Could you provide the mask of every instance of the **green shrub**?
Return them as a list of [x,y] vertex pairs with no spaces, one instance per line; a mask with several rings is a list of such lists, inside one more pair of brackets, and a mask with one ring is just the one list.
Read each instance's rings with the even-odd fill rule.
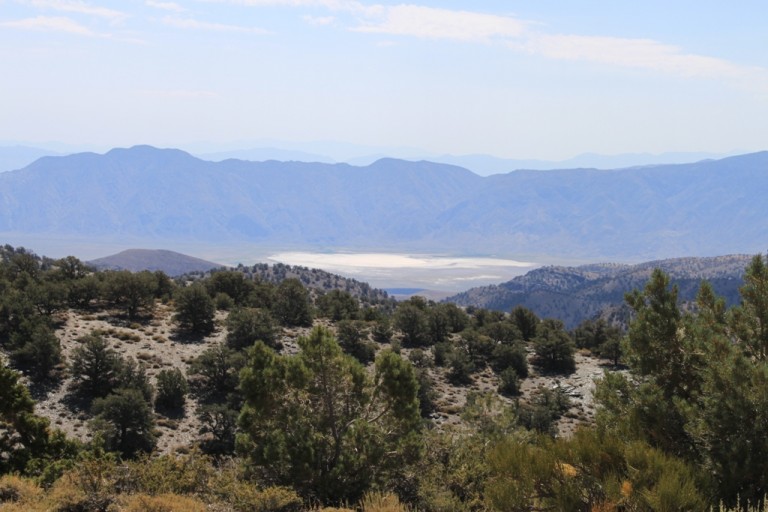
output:
[[562,373],[572,373],[575,369],[575,361],[574,356],[575,350],[575,346],[568,333],[564,330],[562,322],[556,320],[546,319],[537,328],[537,334],[533,341],[536,364],[546,371]]
[[235,350],[243,350],[251,346],[257,341],[261,341],[273,348],[279,348],[277,344],[276,335],[277,330],[275,322],[270,313],[266,309],[248,308],[237,308],[230,313],[227,319],[227,336],[226,338],[227,346]]
[[213,300],[208,294],[207,289],[201,284],[195,283],[190,286],[178,289],[175,295],[176,311],[174,319],[182,328],[194,334],[201,335],[206,335],[212,332],[214,328],[215,306]]
[[392,337],[392,330],[390,320],[386,317],[382,316],[379,320],[375,321],[371,331],[374,340],[378,343],[384,344],[390,342]]
[[427,368],[432,366],[432,362],[425,351],[419,348],[416,348],[411,351],[409,355],[409,359],[414,366],[418,368]]
[[188,390],[188,386],[186,378],[179,368],[161,370],[157,375],[157,394],[155,403],[156,407],[160,409],[177,410],[183,408]]
[[526,428],[530,430],[535,430],[541,433],[548,433],[553,435],[556,433],[555,422],[561,415],[567,411],[570,406],[570,399],[561,388],[550,389],[541,387],[531,393],[529,404],[523,404],[519,407],[518,412],[520,423]]
[[520,379],[515,369],[510,367],[502,371],[500,375],[501,382],[498,389],[501,394],[509,396],[516,396],[520,394]]
[[149,405],[140,391],[132,388],[120,389],[104,398],[95,399],[93,406],[93,411],[96,417],[90,424],[93,431],[103,436],[107,448],[120,453],[128,458],[142,451],[151,451],[155,445],[154,420],[152,412]]
[[33,380],[41,381],[51,377],[56,367],[63,362],[61,345],[48,321],[38,317],[34,320],[25,321],[21,326],[20,330],[12,335],[12,345],[11,357],[16,364],[26,369]]
[[233,299],[227,294],[223,292],[218,292],[214,297],[214,305],[217,310],[228,311],[234,307],[235,303]]
[[524,346],[520,343],[512,344],[500,344],[494,347],[491,357],[492,365],[495,371],[500,373],[509,368],[514,369],[518,377],[523,379],[528,377],[529,371],[527,359],[527,354]]
[[471,376],[476,368],[468,354],[463,350],[454,350],[448,358],[448,363],[449,369],[448,376],[449,380],[455,384],[461,384],[465,385],[472,382]]
[[448,342],[434,344],[433,351],[434,362],[435,366],[442,367],[446,365],[448,361],[449,355],[452,353],[453,349],[452,345]]
[[367,341],[368,330],[366,322],[358,320],[341,320],[336,324],[337,330],[337,336],[339,344],[345,352],[352,356],[363,364],[367,364],[374,360],[376,349],[375,345]]

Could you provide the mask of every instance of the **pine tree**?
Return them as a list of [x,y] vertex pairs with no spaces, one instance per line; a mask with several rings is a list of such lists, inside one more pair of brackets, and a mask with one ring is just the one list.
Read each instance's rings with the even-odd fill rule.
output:
[[93,334],[79,338],[80,346],[73,350],[71,361],[71,370],[78,390],[89,398],[101,397],[107,395],[115,387],[121,364],[120,356],[113,350],[109,348],[105,340],[100,336]]
[[273,312],[276,318],[282,325],[291,326],[309,326],[312,322],[312,314],[309,293],[299,280],[294,278],[289,278],[281,282],[276,291]]
[[249,461],[251,468],[271,483],[294,486],[307,498],[330,502],[355,501],[375,482],[384,479],[389,472],[396,470],[414,451],[415,436],[420,424],[417,380],[411,365],[389,350],[382,352],[376,360],[376,375],[372,379],[359,362],[344,354],[329,330],[318,327],[307,337],[299,340],[301,351],[297,356],[280,356],[261,342],[249,349],[249,360],[241,375],[241,385],[246,401],[240,419],[241,433],[238,437],[238,450]]
[[575,360],[574,358],[575,346],[569,335],[564,329],[562,322],[548,319],[540,324],[537,328],[537,335],[533,340],[536,364],[548,371],[570,373],[575,370]]
[[183,328],[195,334],[199,334],[206,335],[213,331],[214,327],[215,306],[212,299],[202,284],[195,283],[190,286],[179,289],[175,297],[176,309],[175,321]]
[[116,451],[127,457],[133,456],[140,452],[149,452],[155,446],[154,421],[151,407],[139,390],[130,388],[122,388],[104,398],[97,399],[92,406],[96,417],[91,426],[93,430],[102,434],[108,449]]

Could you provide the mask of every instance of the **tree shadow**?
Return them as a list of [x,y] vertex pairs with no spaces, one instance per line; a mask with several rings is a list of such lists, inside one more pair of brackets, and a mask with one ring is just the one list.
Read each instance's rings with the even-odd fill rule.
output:
[[47,399],[49,394],[54,393],[65,384],[62,377],[58,375],[55,376],[51,376],[42,380],[32,380],[31,378],[27,384],[31,397],[37,402]]
[[576,373],[577,370],[575,366],[571,368],[551,368],[545,367],[535,362],[531,365],[535,368],[537,374],[542,377],[551,378],[567,378]]
[[84,412],[88,413],[91,409],[92,404],[96,397],[91,397],[73,385],[70,386],[63,398],[61,403],[66,406],[69,411],[73,413],[80,413]]
[[159,406],[155,405],[155,412],[160,415],[168,419],[173,420],[180,420],[186,417],[186,411],[184,406],[180,407],[169,407]]
[[131,317],[125,313],[111,312],[107,315],[102,317],[102,320],[115,327],[128,328],[132,328],[137,324],[145,327],[149,326],[154,317],[152,314],[142,314]]
[[205,342],[205,339],[215,333],[215,331],[206,334],[202,333],[196,333],[188,330],[180,329],[176,329],[169,335],[169,339],[174,342],[182,344],[200,344]]
[[623,363],[614,364],[611,360],[602,360],[597,364],[601,369],[615,371],[619,371],[628,370],[630,367]]

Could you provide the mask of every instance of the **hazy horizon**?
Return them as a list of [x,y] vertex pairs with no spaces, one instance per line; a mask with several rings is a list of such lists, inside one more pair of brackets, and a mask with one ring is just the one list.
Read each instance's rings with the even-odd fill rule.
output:
[[[416,148],[365,146],[336,141],[317,142],[261,141],[214,144],[202,142],[161,149],[180,149],[202,160],[218,162],[227,159],[258,161],[270,160],[333,163],[347,163],[354,166],[366,166],[382,158],[393,158],[414,161],[426,160],[464,167],[481,176],[505,173],[520,169],[537,170],[552,170],[570,168],[585,168],[614,169],[650,165],[692,163],[707,159],[720,159],[740,154],[750,153],[750,151],[731,151],[723,153],[699,152],[632,153],[604,154],[587,152],[574,155],[564,160],[547,160],[521,157],[505,158],[490,154],[436,154]],[[0,141],[0,172],[21,169],[43,156],[63,156],[86,152],[104,154],[114,149],[128,149],[124,147],[101,147],[86,145],[70,145],[58,142],[44,142],[37,144],[27,141]]]

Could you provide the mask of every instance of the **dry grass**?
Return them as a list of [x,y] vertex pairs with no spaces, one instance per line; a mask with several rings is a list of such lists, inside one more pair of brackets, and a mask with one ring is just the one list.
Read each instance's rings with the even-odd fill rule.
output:
[[5,475],[0,478],[0,508],[3,510],[10,510],[10,508],[5,508],[12,505],[20,507],[19,510],[23,510],[25,505],[35,504],[42,495],[43,491],[33,480],[13,475]]
[[367,493],[361,502],[360,507],[365,512],[411,512],[410,508],[400,502],[399,498],[395,495],[390,493]]
[[127,512],[205,512],[207,508],[206,504],[194,498],[175,494],[165,494],[154,496],[143,494],[139,494],[130,496],[121,500],[123,502],[120,510]]

